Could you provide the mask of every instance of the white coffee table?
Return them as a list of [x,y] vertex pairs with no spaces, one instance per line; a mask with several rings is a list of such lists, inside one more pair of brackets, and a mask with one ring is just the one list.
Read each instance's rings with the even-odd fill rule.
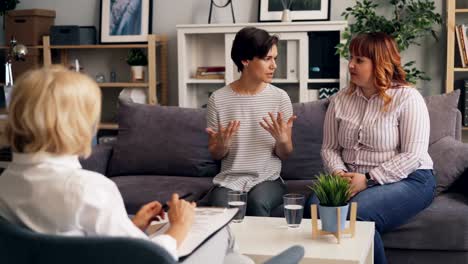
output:
[[354,239],[349,235],[343,235],[340,244],[337,244],[336,239],[333,235],[322,236],[314,240],[311,235],[312,227],[310,219],[303,219],[300,227],[296,229],[287,228],[285,218],[263,217],[246,217],[242,223],[231,223],[230,226],[234,234],[241,253],[250,257],[257,263],[261,263],[284,250],[293,245],[302,245],[305,250],[305,255],[301,263],[310,263],[333,264],[344,263],[349,264],[353,263],[368,264],[372,264],[373,260],[374,232],[375,228],[373,222],[356,222],[356,233]]

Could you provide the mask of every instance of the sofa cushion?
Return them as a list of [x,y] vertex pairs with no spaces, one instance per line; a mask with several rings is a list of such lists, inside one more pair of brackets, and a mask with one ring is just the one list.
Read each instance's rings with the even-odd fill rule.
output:
[[118,114],[119,129],[117,141],[114,146],[113,153],[110,161],[108,175],[112,176],[123,175],[167,175],[207,177],[216,175],[219,170],[216,162],[212,160],[208,150],[208,137],[205,132],[206,122],[204,109],[193,109],[174,107],[168,107],[121,102]]
[[125,202],[126,209],[129,214],[134,214],[146,203],[156,200],[164,203],[168,201],[172,193],[178,193],[180,196],[188,193],[193,193],[192,195],[186,198],[186,200],[193,201],[198,201],[212,186],[212,177],[191,177],[169,176],[133,175],[131,176],[120,176],[111,178],[117,185]]
[[451,136],[455,138],[457,135],[456,130],[458,126],[457,124],[458,102],[460,94],[460,90],[456,90],[450,93],[439,95],[429,96],[425,97],[430,119],[430,144],[431,144],[442,138],[446,136]]
[[112,144],[99,144],[94,146],[93,147],[92,152],[90,156],[86,158],[80,158],[79,160],[81,164],[84,169],[94,171],[104,175],[106,175],[109,160],[112,154]]
[[430,206],[417,215],[406,224],[390,232],[384,234],[383,239],[386,248],[427,250],[444,250],[455,251],[459,250],[468,251],[468,198],[462,194],[456,193],[445,193],[436,197]]
[[468,167],[468,145],[457,140],[450,136],[441,139],[429,146],[429,153],[434,163],[434,170],[437,181],[437,186],[436,191],[439,193],[448,189],[452,184]]
[[317,101],[305,103],[297,103],[293,104],[293,110],[297,118],[293,126],[292,137],[294,150],[288,159],[283,162],[282,167],[281,175],[285,180],[294,179],[310,179],[319,173],[323,171],[323,165],[320,154],[323,135],[323,124],[329,101],[325,99]]

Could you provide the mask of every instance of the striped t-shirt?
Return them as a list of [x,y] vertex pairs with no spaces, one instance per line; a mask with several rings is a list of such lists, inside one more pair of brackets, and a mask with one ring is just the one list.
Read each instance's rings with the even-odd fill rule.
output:
[[207,126],[217,131],[218,129],[218,120],[224,128],[227,126],[228,122],[236,120],[240,121],[239,131],[234,135],[228,154],[223,159],[221,163],[221,172],[214,178],[213,183],[230,189],[242,191],[248,191],[256,185],[262,182],[275,180],[280,176],[281,166],[281,161],[274,151],[275,145],[275,141],[269,132],[260,126],[263,117],[269,118],[268,112],[277,113],[282,111],[285,122],[292,116],[292,107],[290,99],[286,92],[272,85],[268,84],[263,90],[254,95],[242,95],[237,93],[228,85],[214,92],[209,99],[207,110]]
[[392,100],[386,112],[382,111],[384,102],[377,94],[368,99],[363,94],[359,87],[350,95],[347,89],[340,91],[337,95],[332,97],[325,119],[324,128],[324,136],[321,154],[326,169],[330,172],[341,170],[363,173],[369,172],[370,176],[380,184],[396,182],[407,177],[411,173],[418,169],[433,169],[433,162],[428,153],[430,126],[429,115],[424,99],[415,88],[407,87],[401,87],[386,90],[387,94],[391,96]]

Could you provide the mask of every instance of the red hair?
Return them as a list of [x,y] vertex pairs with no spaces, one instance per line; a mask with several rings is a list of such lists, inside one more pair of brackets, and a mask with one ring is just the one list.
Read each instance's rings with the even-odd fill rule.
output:
[[[392,99],[386,92],[387,89],[394,89],[400,87],[400,85],[408,85],[406,78],[406,73],[401,65],[401,58],[396,43],[392,37],[382,32],[376,32],[372,33],[362,33],[353,38],[351,41],[349,49],[350,53],[354,56],[367,57],[372,61],[373,67],[373,74],[374,78],[373,83],[377,90],[379,96],[384,102],[384,111],[386,110]],[[356,91],[356,84],[350,82],[350,88],[349,93]],[[399,85],[392,87],[392,82]]]

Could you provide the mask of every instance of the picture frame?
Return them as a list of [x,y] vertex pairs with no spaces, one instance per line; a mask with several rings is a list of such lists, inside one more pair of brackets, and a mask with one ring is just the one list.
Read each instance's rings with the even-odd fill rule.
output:
[[152,33],[152,0],[101,0],[100,9],[100,44],[133,43],[140,43],[147,42],[147,35]]
[[290,7],[292,21],[325,21],[330,19],[330,0],[299,0],[293,1],[289,0],[259,0],[259,22],[276,22],[281,21],[282,14],[284,9],[283,3],[286,4],[292,3]]

